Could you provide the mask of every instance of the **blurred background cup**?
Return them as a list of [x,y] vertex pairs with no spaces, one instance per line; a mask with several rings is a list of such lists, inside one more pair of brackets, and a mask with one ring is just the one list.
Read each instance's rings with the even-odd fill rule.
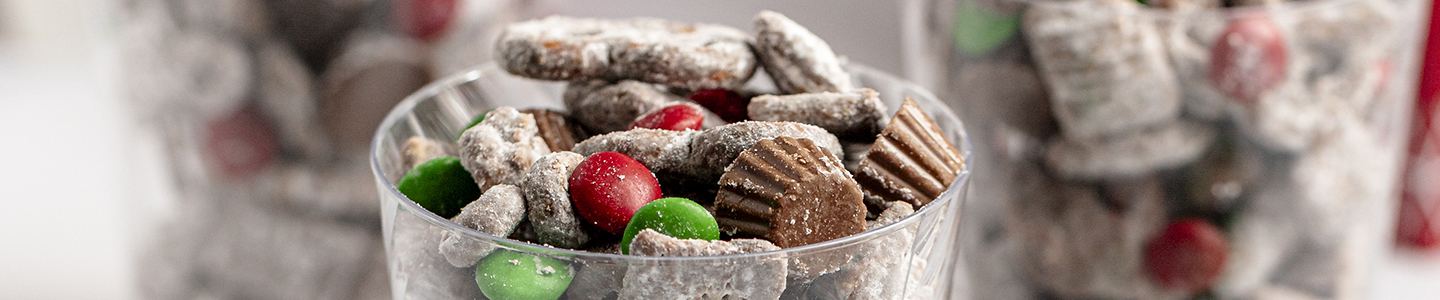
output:
[[935,87],[959,109],[976,142],[976,194],[967,207],[965,254],[974,298],[1165,298],[1182,297],[1267,298],[1272,297],[1367,298],[1373,269],[1386,260],[1399,195],[1398,188],[1414,101],[1419,53],[1428,1],[1398,0],[1249,1],[1256,5],[1222,9],[1248,1],[1066,1],[959,0],[907,2],[912,15],[906,33],[908,75]]

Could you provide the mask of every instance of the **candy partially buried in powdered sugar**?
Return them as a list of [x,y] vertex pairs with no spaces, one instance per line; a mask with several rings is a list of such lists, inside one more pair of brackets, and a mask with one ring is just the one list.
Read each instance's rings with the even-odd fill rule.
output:
[[[770,258],[749,258],[739,261],[721,259],[678,262],[654,262],[632,265],[626,270],[619,299],[777,299],[785,288],[786,260],[783,256]],[[723,241],[681,240],[648,229],[640,232],[632,242],[630,251],[631,255],[671,257],[717,256],[780,250],[780,248],[764,240],[746,239]]]
[[1045,164],[1062,177],[1077,179],[1095,179],[1142,176],[1155,171],[1177,167],[1195,160],[1210,146],[1215,137],[1215,133],[1213,129],[1204,125],[1186,122],[1164,124],[1123,135],[1092,141],[1078,141],[1059,136],[1050,143],[1045,153]]
[[664,106],[668,103],[679,100],[679,98],[652,84],[628,80],[612,84],[604,81],[576,82],[568,85],[563,96],[565,105],[579,123],[585,126],[591,133],[600,134],[629,129],[630,125],[637,117]]
[[618,20],[585,19],[553,16],[543,19],[516,23],[507,27],[496,43],[497,59],[506,70],[518,75],[541,79],[574,81],[631,79],[691,89],[739,87],[753,75],[757,63],[748,43],[749,37],[735,29],[718,25],[685,23],[658,19],[641,18]]
[[1141,271],[1144,243],[1165,224],[1165,199],[1158,195],[1139,199],[1130,207],[1122,212],[1107,208],[1093,189],[1082,186],[1061,186],[1056,193],[1036,194],[1041,197],[1011,203],[1006,226],[1012,229],[1019,252],[1020,270],[1053,295],[1062,298],[1124,298],[1157,299],[1167,296],[1174,297],[1146,280]]
[[[508,237],[523,220],[526,212],[525,201],[517,187],[510,185],[496,185],[488,190],[476,200],[471,202],[464,207],[459,215],[452,218],[453,222],[469,228],[501,238]],[[446,232],[438,250],[450,264],[458,268],[470,267],[496,247],[493,243],[466,236],[453,232]]]
[[885,107],[874,90],[868,88],[842,92],[829,92],[798,94],[782,96],[765,95],[752,98],[748,111],[750,119],[758,121],[788,121],[809,124],[823,128],[839,137],[850,139],[869,140],[881,131],[885,117]]
[[849,75],[842,67],[839,59],[824,40],[782,14],[767,10],[755,15],[755,49],[765,69],[781,91],[788,94],[822,92],[837,92],[848,91],[855,88]]
[[679,131],[638,128],[625,131],[614,132],[595,136],[576,144],[574,151],[582,155],[587,155],[608,151],[620,152],[640,162],[652,171],[658,174],[685,174],[689,172],[691,146],[692,140],[701,132],[697,131]]
[[431,139],[419,136],[414,136],[407,139],[402,146],[401,150],[402,158],[402,164],[401,169],[405,170],[409,170],[416,165],[440,156],[447,155],[447,150],[443,144]]
[[[902,263],[908,262],[906,254],[912,244],[916,227],[898,228],[897,230],[865,243],[859,255],[843,268],[838,284],[841,293],[850,295],[845,299],[896,299],[903,289],[906,276],[895,276],[892,272],[903,269]],[[911,205],[901,202],[889,202],[876,220],[867,226],[867,230],[876,230],[882,227],[893,224],[915,212]]]
[[1180,87],[1167,60],[1158,26],[1140,14],[1139,5],[1129,1],[1065,1],[1033,3],[1024,16],[1024,29],[1031,45],[1031,52],[1045,80],[1057,118],[1064,134],[1073,138],[1089,138],[1126,131],[1175,119],[1180,113]]
[[906,99],[860,162],[855,178],[864,191],[866,205],[872,214],[879,213],[887,201],[901,201],[911,204],[917,209],[931,202],[949,187],[950,183],[958,177],[965,165],[964,158],[959,151],[944,135],[939,126],[912,100]]
[[539,135],[533,116],[519,112],[513,108],[501,107],[490,111],[482,122],[462,133],[459,143],[462,164],[472,175],[479,188],[483,190],[498,184],[518,185],[522,175],[537,158],[551,151]]
[[823,129],[812,125],[790,122],[746,121],[705,130],[695,136],[691,144],[688,159],[690,168],[687,173],[699,180],[712,182],[723,174],[725,170],[741,153],[761,140],[783,137],[790,137],[808,139],[837,158],[844,155],[837,138]]
[[570,200],[567,181],[571,172],[585,157],[573,152],[563,151],[548,154],[537,159],[522,180],[521,187],[528,209],[528,217],[540,243],[563,248],[576,248],[588,242],[590,237],[582,227],[582,223],[576,215]]

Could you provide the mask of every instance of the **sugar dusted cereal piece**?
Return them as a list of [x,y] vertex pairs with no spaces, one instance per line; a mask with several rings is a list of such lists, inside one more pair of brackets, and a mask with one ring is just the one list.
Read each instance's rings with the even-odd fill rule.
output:
[[757,63],[748,43],[749,37],[741,31],[720,25],[696,24],[646,18],[615,20],[586,19],[554,16],[543,19],[514,23],[506,28],[496,43],[497,59],[506,70],[518,75],[541,79],[574,81],[631,79],[689,89],[739,87],[753,75]]
[[688,173],[698,179],[712,182],[720,177],[740,153],[762,140],[785,136],[812,140],[816,144],[836,157],[844,156],[837,138],[823,129],[812,125],[790,122],[746,121],[708,129],[695,136],[690,146],[689,162],[691,163]]
[[1092,187],[1069,185],[1060,187],[1055,193],[1036,193],[1038,197],[1012,203],[1005,221],[1007,227],[1013,230],[1021,273],[1060,298],[1083,298],[1088,297],[1154,299],[1164,298],[1165,292],[1149,281],[1141,271],[1145,243],[1166,224],[1165,199],[1160,194],[1144,198],[1122,212],[1118,212],[1106,206]]
[[805,28],[782,14],[767,10],[759,13],[755,18],[756,37],[755,42],[755,49],[765,69],[781,91],[788,94],[822,92],[840,92],[852,90],[854,86],[849,75],[841,66],[841,62],[826,42]]
[[488,113],[482,122],[464,132],[459,141],[462,165],[471,173],[480,189],[487,190],[492,186],[499,184],[518,184],[524,172],[539,157],[551,151],[538,134],[538,130],[533,117],[509,107],[499,107]]
[[577,248],[588,242],[590,238],[582,227],[582,223],[576,215],[570,200],[567,182],[571,172],[585,157],[573,152],[563,151],[548,154],[539,158],[525,175],[521,183],[521,187],[528,209],[528,217],[539,242],[545,244],[563,248]]
[[1062,177],[1078,179],[1094,179],[1141,176],[1155,171],[1178,167],[1199,158],[1215,139],[1215,131],[1205,125],[1185,122],[1167,124],[1124,135],[1097,141],[1077,141],[1061,137],[1051,142],[1044,155],[1046,164]]
[[[626,271],[618,299],[777,299],[785,288],[786,262],[784,257],[765,258],[761,257],[739,261],[720,260],[677,263],[671,262],[660,262],[632,265]],[[637,234],[631,245],[630,254],[641,256],[682,257],[727,255],[779,250],[780,248],[764,240],[748,239],[738,239],[726,241],[685,240],[673,238],[652,230],[646,229]]]
[[1308,89],[1293,82],[1284,85],[1274,92],[1268,94],[1242,109],[1231,110],[1231,115],[1236,121],[1241,133],[1252,141],[1271,151],[1283,153],[1295,153],[1303,151],[1311,146],[1331,121],[1325,110],[1324,105],[1318,105],[1314,101],[1319,95],[1312,95]]
[[[900,228],[874,240],[865,242],[861,255],[845,266],[838,281],[839,292],[848,294],[847,299],[896,299],[904,288],[905,276],[892,276],[893,271],[902,269],[901,265],[907,261],[906,253],[913,241],[916,228]],[[894,201],[886,203],[886,208],[873,223],[867,226],[868,230],[875,230],[894,223],[914,213],[913,207],[903,202]]]
[[403,145],[401,150],[402,158],[402,170],[409,170],[416,165],[440,156],[447,155],[447,151],[444,145],[432,139],[419,136],[414,136],[407,139]]
[[640,162],[652,171],[661,174],[683,174],[688,172],[687,167],[690,163],[691,141],[701,132],[695,131],[678,131],[638,128],[630,130],[615,132],[592,137],[576,145],[574,151],[582,155],[587,155],[607,151],[621,152]]
[[[525,216],[526,210],[525,203],[518,187],[502,184],[490,188],[476,200],[466,205],[459,214],[451,219],[454,223],[501,238],[509,236],[519,225]],[[450,232],[446,232],[438,249],[450,264],[459,268],[467,268],[494,249],[493,244]]]
[[869,88],[843,92],[827,92],[798,94],[782,96],[766,95],[754,97],[748,107],[750,120],[763,121],[788,121],[809,124],[823,128],[840,137],[864,140],[871,139],[881,131],[886,116],[884,105],[875,91]]
[[658,109],[679,98],[652,84],[629,80],[611,84],[604,81],[576,82],[568,85],[563,96],[565,104],[575,119],[592,133],[601,134],[616,131],[626,130],[637,117],[653,110]]
[[1162,36],[1157,25],[1141,15],[1138,4],[1126,1],[1066,1],[1034,3],[1024,16],[1023,28],[1031,44],[1031,51],[1047,85],[1055,113],[1064,135],[1081,139],[1122,132],[1175,119],[1179,114],[1181,106],[1179,86],[1164,50]]

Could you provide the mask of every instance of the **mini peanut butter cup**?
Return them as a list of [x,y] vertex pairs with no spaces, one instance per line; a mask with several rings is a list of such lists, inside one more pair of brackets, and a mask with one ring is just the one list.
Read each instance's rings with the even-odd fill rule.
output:
[[937,124],[910,99],[906,99],[860,163],[855,179],[863,189],[865,202],[871,214],[877,214],[884,210],[887,201],[903,201],[912,205],[916,210],[937,198],[959,174],[965,164],[964,158],[955,146],[947,140]]
[[539,134],[552,151],[570,151],[578,141],[584,140],[588,135],[580,127],[570,120],[569,116],[563,113],[547,109],[535,108],[521,110],[521,112],[532,114],[535,118]]
[[760,141],[741,153],[721,177],[715,203],[717,220],[722,230],[736,236],[762,237],[783,248],[816,243],[855,234],[864,230],[866,212],[860,188],[834,155],[807,138],[779,137]]

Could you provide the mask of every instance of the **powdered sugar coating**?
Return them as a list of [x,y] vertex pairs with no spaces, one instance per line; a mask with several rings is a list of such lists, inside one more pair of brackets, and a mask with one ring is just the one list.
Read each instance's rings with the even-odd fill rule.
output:
[[[680,264],[666,263],[632,265],[627,269],[619,299],[778,299],[785,287],[786,261],[782,256],[772,259],[745,259],[744,262],[723,260]],[[776,246],[767,241],[755,239],[738,239],[727,241],[684,240],[670,237],[650,229],[646,229],[637,234],[631,244],[630,253],[634,255],[672,257],[713,256],[779,250]]]
[[693,165],[686,171],[693,176],[706,182],[712,182],[718,179],[742,152],[762,140],[784,136],[809,139],[836,157],[843,157],[843,153],[837,138],[823,129],[812,125],[790,122],[746,121],[713,128],[703,131],[694,137],[690,147],[689,162]]
[[461,162],[465,169],[469,171],[480,189],[485,190],[497,184],[518,184],[524,172],[539,157],[550,152],[549,148],[538,134],[538,130],[533,116],[519,112],[512,107],[499,107],[488,113],[482,122],[464,132],[459,141],[461,149]]
[[742,85],[753,75],[757,63],[748,43],[749,37],[739,30],[719,25],[687,23],[648,18],[605,20],[553,16],[542,19],[516,23],[507,27],[496,43],[497,59],[506,70],[514,74],[541,79],[576,81],[600,79],[612,81],[630,79],[692,89],[711,88],[733,88]]
[[419,136],[414,136],[407,139],[402,146],[401,152],[402,156],[402,170],[409,170],[416,165],[432,159],[446,154],[445,146],[434,140]]
[[[837,274],[842,277],[838,280],[839,292],[848,295],[847,299],[893,299],[899,296],[906,277],[889,274],[894,270],[899,269],[902,263],[907,262],[905,253],[908,247],[913,241],[916,229],[911,227],[902,229],[864,244],[861,254],[844,267],[845,271]],[[912,206],[900,201],[887,202],[886,208],[874,222],[867,226],[869,230],[874,230],[894,223],[915,212]]]
[[1076,179],[1093,179],[1142,176],[1155,171],[1176,167],[1198,159],[1215,139],[1216,134],[1213,128],[1190,122],[1177,122],[1162,125],[1099,141],[1076,141],[1061,137],[1051,142],[1045,153],[1045,163],[1060,176]]
[[782,14],[767,10],[757,14],[754,21],[756,30],[755,49],[765,69],[781,91],[788,94],[816,92],[838,92],[852,90],[854,86],[849,75],[842,67],[839,59],[824,40]]
[[[476,200],[466,205],[459,214],[452,218],[453,222],[472,229],[499,237],[509,236],[524,219],[526,210],[525,200],[521,195],[518,187],[511,185],[501,184],[488,189]],[[471,266],[496,247],[491,243],[473,239],[459,235],[453,232],[446,232],[438,249],[451,265],[462,268]]]
[[762,121],[788,121],[815,125],[841,137],[865,140],[874,138],[881,130],[885,121],[885,107],[874,90],[866,88],[851,91],[810,93],[780,96],[772,95],[764,95],[753,98],[748,107],[748,113],[751,120]]
[[540,243],[565,248],[577,248],[588,242],[590,238],[583,228],[573,209],[568,190],[568,179],[571,172],[585,157],[573,152],[563,151],[548,154],[539,158],[524,176],[521,187],[528,209],[528,217]]
[[686,168],[690,165],[691,145],[693,138],[702,132],[693,130],[678,131],[638,128],[625,131],[614,132],[607,134],[595,136],[575,145],[574,152],[587,156],[599,152],[612,151],[622,153],[638,161],[653,172],[659,174],[682,174],[687,172]]
[[568,85],[563,96],[565,105],[574,119],[595,134],[606,133],[628,129],[630,124],[638,117],[646,113],[664,106],[668,103],[680,100],[677,96],[671,95],[656,85],[635,81],[627,80],[612,84],[604,81],[576,82]]

